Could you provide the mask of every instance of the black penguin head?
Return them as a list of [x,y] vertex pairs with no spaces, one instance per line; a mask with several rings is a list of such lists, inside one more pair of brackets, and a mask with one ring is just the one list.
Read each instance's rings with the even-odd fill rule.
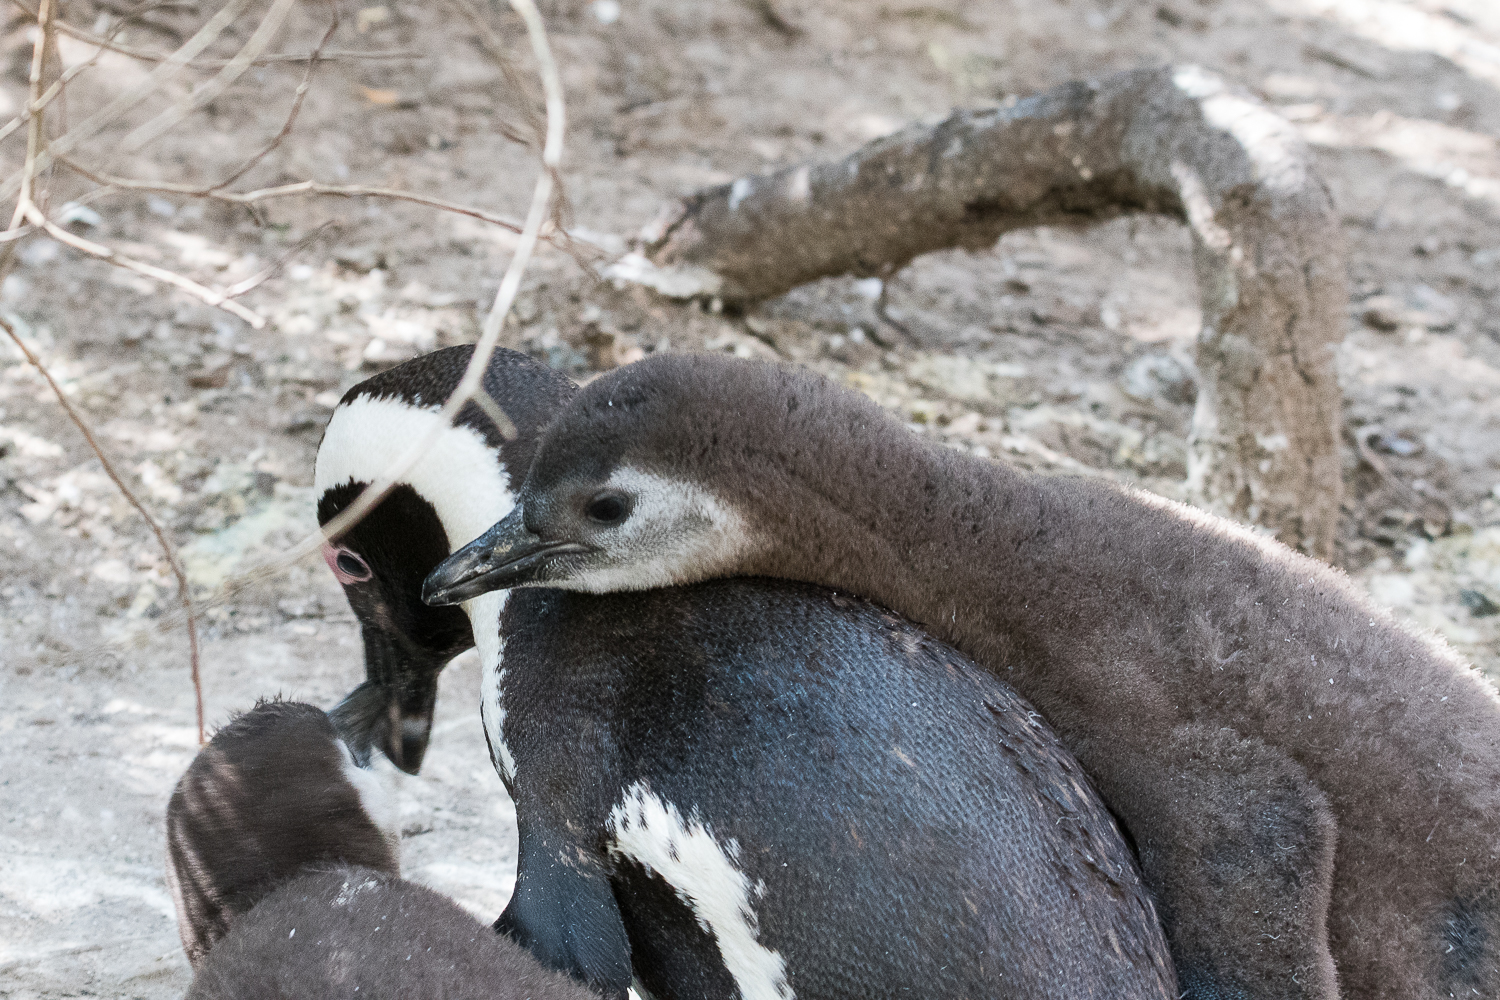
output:
[[425,355],[358,384],[345,395],[331,417],[319,449],[315,475],[320,523],[326,525],[435,428],[439,431],[420,459],[363,519],[324,547],[325,560],[341,584],[363,631],[367,679],[332,712],[361,760],[377,745],[402,771],[417,773],[428,745],[439,674],[448,661],[473,645],[476,628],[498,634],[498,601],[466,608],[428,608],[421,600],[422,579],[457,546],[475,537],[511,510],[513,483],[530,463],[538,432],[575,389],[566,378],[513,351],[498,351],[485,375],[484,387],[517,427],[518,434],[508,441],[476,405],[465,406],[452,427],[443,426],[437,411],[458,384],[473,352],[467,345]]
[[773,484],[735,483],[739,458],[771,443],[760,439],[760,428],[775,435],[762,418],[776,409],[756,399],[758,385],[781,374],[778,369],[711,356],[665,355],[627,366],[590,383],[545,432],[514,509],[505,519],[445,561],[424,585],[424,599],[437,606],[468,600],[495,589],[540,586],[600,593],[686,584],[736,572],[751,545],[752,528],[741,501]]
[[399,872],[393,810],[373,775],[358,768],[330,718],[316,706],[277,701],[260,704],[220,729],[193,762],[176,787],[167,811],[168,873],[184,948],[195,965],[243,914],[282,883],[316,866],[359,865],[398,876]]

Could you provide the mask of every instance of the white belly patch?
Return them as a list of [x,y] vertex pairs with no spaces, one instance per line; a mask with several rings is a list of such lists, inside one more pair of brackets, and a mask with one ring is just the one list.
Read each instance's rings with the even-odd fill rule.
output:
[[622,801],[611,810],[607,824],[612,837],[610,855],[631,859],[665,880],[693,913],[701,928],[714,937],[726,968],[737,985],[742,1000],[794,1000],[795,994],[786,981],[785,962],[778,952],[765,947],[758,939],[758,919],[751,905],[751,896],[764,895],[764,884],[754,887],[735,864],[741,849],[733,838],[722,846],[705,825],[692,816],[685,822],[677,807],[655,795],[644,782],[637,782],[625,791]]

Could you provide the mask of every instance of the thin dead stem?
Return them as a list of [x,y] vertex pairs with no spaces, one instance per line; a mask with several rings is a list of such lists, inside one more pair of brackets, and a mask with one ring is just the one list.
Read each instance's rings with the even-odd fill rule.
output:
[[468,206],[425,195],[396,189],[357,185],[332,185],[310,180],[246,192],[221,191],[215,188],[169,182],[157,182],[118,177],[94,171],[68,158],[58,157],[58,161],[68,168],[101,185],[101,189],[80,201],[94,201],[116,190],[141,191],[210,199],[239,204],[249,204],[289,197],[312,195],[347,198],[374,197],[408,202],[474,218],[520,234],[523,225],[511,219]]
[[[515,252],[504,275],[464,376],[441,410],[439,422],[374,483],[366,487],[351,505],[324,526],[322,535],[330,540],[337,539],[385,497],[398,481],[431,447],[442,431],[468,402],[475,398],[499,340],[504,321],[514,301],[525,270],[548,215],[562,152],[565,123],[565,107],[561,82],[540,15],[532,0],[510,0],[512,8],[523,17],[538,66],[546,99],[546,129],[541,168],[536,182],[528,215]],[[517,433],[508,417],[499,428],[508,439]]]
[[[112,37],[104,37],[64,21],[56,20],[54,24],[55,30],[90,45],[143,61],[158,63],[167,61],[174,54],[139,48],[115,41]],[[420,51],[401,49],[371,50],[324,50],[316,56],[322,62],[351,61],[417,60],[426,58],[426,54]],[[253,66],[310,62],[314,54],[309,53],[276,53],[260,55],[251,62]],[[192,59],[185,64],[187,68],[197,70],[219,70],[230,64],[230,58]],[[11,0],[12,4],[25,13],[30,19],[35,20],[38,14],[20,0]]]
[[[10,227],[13,229],[26,218],[29,209],[34,203],[34,185],[38,159],[45,141],[45,117],[39,110],[32,114],[28,123],[27,150],[22,170],[19,197]],[[40,0],[38,15],[38,27],[30,70],[28,105],[35,106],[39,103],[42,90],[42,77],[50,41],[53,9],[51,0]]]
[[176,287],[210,305],[224,310],[243,320],[255,329],[262,329],[267,321],[260,314],[234,301],[226,293],[217,292],[175,272],[136,260],[109,247],[76,235],[47,219],[33,204],[28,210],[25,218],[57,241],[118,267]]
[[[125,114],[148,98],[158,89],[179,75],[191,60],[215,41],[241,13],[250,0],[229,0],[195,35],[153,69],[144,81],[122,94],[66,132],[49,140],[45,148],[38,153],[34,170],[39,171],[50,165],[54,157],[66,154],[104,129],[117,123]],[[23,173],[18,171],[0,184],[0,201],[15,196],[20,192]]]
[[291,132],[299,115],[319,61],[321,52],[337,30],[340,19],[336,0],[328,0],[331,16],[330,25],[313,50],[302,78],[295,92],[287,117],[278,133],[262,148],[214,186],[214,190],[227,187],[252,169],[279,146]]
[[202,85],[194,88],[188,97],[131,132],[119,145],[124,152],[136,152],[174,127],[188,115],[206,106],[218,97],[251,67],[253,60],[267,48],[297,0],[274,0],[271,7],[239,52],[211,79]]
[[[38,10],[38,29],[34,49],[29,82],[28,108],[33,109],[28,124],[28,141],[26,159],[21,172],[17,201],[9,232],[14,232],[24,223],[40,228],[56,241],[119,267],[177,287],[211,305],[224,309],[258,329],[264,326],[265,318],[225,296],[174,272],[138,261],[111,248],[76,235],[50,221],[36,198],[35,179],[50,148],[45,133],[45,116],[41,108],[43,74],[52,41],[53,9],[51,0],[41,0]],[[241,54],[258,39],[264,44],[269,42],[270,32],[258,30]],[[15,245],[8,242],[0,261],[0,267],[8,266]],[[294,0],[277,0],[280,5],[289,6]],[[268,21],[279,8],[274,6]],[[267,28],[264,20],[260,29]]]
[[544,128],[531,106],[528,94],[529,89],[507,55],[503,39],[473,0],[448,0],[449,6],[467,20],[479,36],[481,43],[501,73],[508,88],[517,95],[517,108],[524,119],[529,135],[525,137],[514,136],[527,145],[533,145],[542,137]]
[[205,719],[200,666],[200,656],[195,611],[188,580],[175,549],[158,522],[124,481],[99,443],[89,424],[74,406],[46,366],[22,339],[12,323],[0,315],[0,325],[28,361],[45,379],[59,403],[99,460],[106,474],[127,501],[145,520],[163,553],[175,577],[189,640],[191,678],[195,696],[197,734],[200,745],[205,743]]
[[322,223],[301,239],[272,264],[254,275],[226,288],[224,293],[225,299],[232,299],[246,294],[278,272],[297,254],[321,237],[328,229],[337,227],[338,223],[332,219]]
[[6,139],[22,125],[28,123],[34,115],[39,113],[62,93],[67,84],[82,72],[93,66],[97,59],[97,54],[88,60],[69,68],[43,92],[37,100],[28,102],[28,107],[4,126],[0,128],[0,141]]
[[[482,390],[483,376],[496,349],[506,316],[514,303],[521,279],[549,218],[557,171],[560,166],[565,128],[565,105],[560,78],[543,23],[532,0],[510,0],[512,7],[522,16],[538,64],[546,101],[546,129],[540,169],[525,222],[464,376],[440,411],[441,421],[358,495],[353,503],[321,528],[280,555],[225,582],[213,597],[198,603],[204,608],[226,603],[232,594],[265,580],[319,551],[324,543],[346,533],[377,505],[419,459],[467,403],[474,402],[508,439],[515,437],[516,427],[496,401]],[[175,625],[174,617],[164,616],[157,626],[164,629]]]

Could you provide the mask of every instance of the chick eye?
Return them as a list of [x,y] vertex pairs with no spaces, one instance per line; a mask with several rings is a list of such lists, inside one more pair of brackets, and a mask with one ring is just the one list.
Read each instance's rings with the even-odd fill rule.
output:
[[373,575],[371,568],[361,556],[349,549],[341,547],[337,548],[325,544],[323,551],[324,559],[341,584],[357,583],[369,580]]
[[629,500],[623,495],[613,492],[605,492],[597,495],[587,503],[584,513],[590,519],[601,524],[614,524],[624,520],[630,510]]

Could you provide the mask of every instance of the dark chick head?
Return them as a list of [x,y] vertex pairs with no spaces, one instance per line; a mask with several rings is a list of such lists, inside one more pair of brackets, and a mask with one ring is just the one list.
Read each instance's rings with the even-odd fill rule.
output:
[[547,430],[511,515],[445,563],[427,582],[425,596],[438,604],[466,600],[494,588],[544,586],[593,592],[648,589],[744,572],[757,538],[773,529],[763,511],[796,503],[789,470],[813,456],[784,454],[792,427],[819,419],[824,399],[841,391],[813,373],[717,356],[663,355],[622,368],[589,384]]
[[[429,608],[421,600],[422,579],[449,554],[507,515],[513,504],[513,491],[530,463],[538,432],[575,390],[571,381],[515,352],[499,350],[486,371],[484,387],[517,427],[518,434],[508,441],[476,405],[466,406],[452,427],[443,426],[438,411],[456,387],[472,355],[471,346],[438,351],[393,368],[348,390],[331,417],[315,462],[319,521],[325,525],[437,427],[433,443],[383,500],[353,527],[324,546],[325,561],[339,580],[363,631],[367,680],[334,711],[360,759],[378,745],[401,770],[417,773],[427,747],[440,670],[456,655],[473,646],[476,633],[495,633],[488,626],[476,632],[464,611],[453,607]],[[497,605],[467,609],[488,619],[499,615]]]
[[268,701],[241,715],[219,730],[180,779],[167,812],[168,872],[184,947],[195,966],[237,920],[282,883],[318,866],[357,865],[394,875],[399,871],[392,808],[373,775],[359,768],[328,716],[313,705]]

